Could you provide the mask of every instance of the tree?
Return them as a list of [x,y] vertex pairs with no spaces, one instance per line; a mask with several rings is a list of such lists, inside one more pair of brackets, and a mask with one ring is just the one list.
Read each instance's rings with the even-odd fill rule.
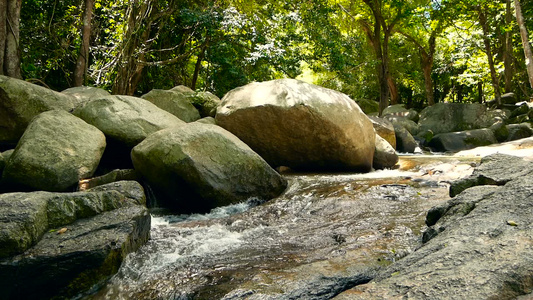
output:
[[9,76],[17,78],[22,78],[20,64],[20,51],[19,47],[20,33],[20,17],[22,0],[0,0],[0,73]]
[[526,28],[519,0],[514,0],[516,16],[517,21],[520,29],[520,33],[524,51],[527,71],[528,76],[531,88],[533,88],[533,56],[529,42],[527,28]]
[[94,0],[84,0],[84,7],[82,19],[82,28],[81,32],[82,38],[82,42],[80,47],[80,51],[74,72],[73,86],[79,86],[83,85],[86,76],[89,59],[89,52],[91,32],[91,22],[92,18],[93,10],[95,4]]

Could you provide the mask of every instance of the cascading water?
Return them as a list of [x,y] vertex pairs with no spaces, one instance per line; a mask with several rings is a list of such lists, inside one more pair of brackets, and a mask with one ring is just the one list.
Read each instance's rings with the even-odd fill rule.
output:
[[480,159],[439,156],[425,157],[413,156],[403,158],[398,170],[379,171],[366,174],[314,175],[286,175],[290,185],[283,195],[261,205],[240,204],[216,209],[205,215],[153,215],[151,240],[134,254],[129,255],[118,273],[99,291],[85,298],[96,299],[327,299],[352,286],[370,281],[377,269],[406,255],[420,245],[420,234],[425,227],[424,221],[426,210],[448,199],[448,181],[472,172],[472,162]]

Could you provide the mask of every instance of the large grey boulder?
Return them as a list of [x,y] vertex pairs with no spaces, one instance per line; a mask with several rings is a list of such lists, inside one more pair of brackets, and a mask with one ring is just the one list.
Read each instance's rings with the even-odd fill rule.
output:
[[373,165],[374,169],[379,169],[390,168],[396,165],[399,159],[394,148],[384,139],[377,134],[376,135],[376,149],[374,153]]
[[389,120],[375,116],[368,116],[371,121],[375,131],[380,137],[384,139],[395,149],[396,149],[396,139],[394,127],[392,123]]
[[142,141],[150,134],[162,129],[185,124],[186,123],[170,113],[163,110],[146,100],[139,98],[128,96],[109,96],[85,102],[75,110],[74,114],[82,119],[98,128],[109,138],[119,142],[129,147],[133,147]]
[[415,122],[403,116],[388,115],[384,117],[384,118],[389,121],[395,126],[400,126],[405,128],[411,135],[416,136],[420,131],[420,126]]
[[[332,299],[510,299],[529,298],[533,284],[531,280],[533,250],[531,237],[533,220],[533,203],[531,193],[533,189],[533,173],[512,180],[500,187],[480,187],[468,189],[449,202],[440,213],[429,222],[431,234],[425,238],[426,243],[419,249],[393,264],[375,278],[371,283],[359,286]],[[502,165],[503,172],[510,174],[515,169],[507,169]],[[532,163],[522,160],[523,165]]]
[[172,114],[182,120],[186,122],[192,122],[200,119],[200,115],[198,111],[189,100],[185,94],[178,92],[170,90],[165,90],[155,89],[142,96],[141,98],[149,101],[154,104],[158,107]]
[[473,171],[472,175],[453,182],[450,187],[450,196],[453,197],[465,190],[471,187],[481,185],[503,185],[510,181],[526,175],[533,174],[533,164],[525,164],[522,158],[499,153],[487,156],[481,159],[480,165]]
[[474,129],[487,128],[494,124],[497,119],[506,120],[507,116],[505,112],[500,110],[488,110],[484,105],[476,103],[471,104],[463,103],[438,103],[434,105],[426,108],[420,113],[420,118],[419,122],[421,132],[431,130],[435,135],[441,133],[465,131]]
[[254,83],[232,90],[223,98],[222,103],[217,110],[216,123],[233,133],[252,148],[272,166],[287,166],[296,170],[336,170],[367,171],[371,170],[375,143],[375,135],[371,121],[348,96],[339,92],[291,79],[284,79],[258,83]]
[[62,93],[73,96],[77,101],[76,105],[95,99],[103,97],[110,96],[111,94],[105,90],[100,88],[93,87],[87,86],[81,86],[79,87],[74,87],[63,90]]
[[65,191],[77,184],[80,179],[92,176],[98,165],[106,146],[106,142],[104,134],[93,126],[67,112],[59,110],[54,110],[40,114],[31,122],[13,153],[7,162],[2,178],[5,183],[33,190],[58,191]]
[[490,129],[478,129],[474,130],[448,133],[441,133],[436,135],[429,141],[428,146],[435,151],[444,152],[452,151],[452,152],[470,149],[477,147],[490,145],[498,143],[493,131]]
[[69,111],[73,109],[77,100],[72,96],[56,92],[46,88],[29,83],[25,81],[0,75],[0,143],[7,143],[16,144],[30,122],[34,117],[43,112],[55,109],[59,109]]
[[287,182],[259,156],[235,136],[221,127],[194,122],[178,128],[172,128],[160,131],[151,135],[132,150],[132,159],[135,167],[148,181],[150,185],[161,197],[166,204],[183,212],[202,212],[220,206],[241,202],[253,197],[263,200],[267,200],[275,197],[282,193],[286,187]]
[[389,106],[383,110],[382,115],[384,117],[389,116],[393,116],[404,117],[416,123],[419,119],[419,115],[418,112],[412,109],[406,109],[404,105],[405,104],[395,104],[397,105],[393,105]]
[[377,114],[379,111],[379,104],[377,101],[369,99],[357,99],[355,100],[358,105],[363,111],[364,113],[368,115],[371,114]]
[[506,126],[506,127],[508,131],[508,136],[506,140],[507,141],[512,141],[520,139],[527,138],[533,136],[533,128],[531,124],[532,123],[522,123],[520,124],[511,124]]
[[137,183],[124,181],[99,187],[86,192],[66,193],[35,192],[27,193],[10,193],[0,194],[0,259],[23,253],[41,240],[43,236],[48,230],[68,225],[79,219],[91,217],[101,213],[129,205],[144,205],[146,201],[142,187]]

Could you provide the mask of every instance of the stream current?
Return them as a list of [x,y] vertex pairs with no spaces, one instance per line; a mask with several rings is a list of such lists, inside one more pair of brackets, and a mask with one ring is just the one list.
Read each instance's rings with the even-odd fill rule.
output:
[[152,214],[151,238],[147,244],[128,256],[117,274],[86,299],[328,299],[347,289],[370,281],[379,269],[407,255],[421,245],[420,235],[425,229],[425,215],[430,208],[449,199],[448,190],[450,181],[469,175],[480,159],[479,153],[468,152],[463,156],[425,155],[401,155],[399,169],[370,172],[366,174],[285,174],[290,186],[281,196],[260,205],[245,203],[219,208],[206,215],[174,215]]

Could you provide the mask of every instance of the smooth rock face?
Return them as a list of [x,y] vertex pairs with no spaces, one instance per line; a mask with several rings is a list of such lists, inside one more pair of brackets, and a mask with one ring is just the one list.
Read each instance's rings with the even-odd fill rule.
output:
[[223,98],[222,103],[217,110],[216,121],[218,125],[233,133],[253,149],[272,166],[287,166],[296,170],[340,170],[369,171],[372,166],[373,153],[375,148],[375,136],[372,124],[353,100],[342,93],[291,79],[283,79],[259,83],[254,83],[232,90]]
[[12,193],[0,194],[0,259],[24,252],[37,243],[49,229],[70,224],[78,219],[95,216],[100,213],[132,204],[144,205],[146,201],[142,187],[137,182],[123,182],[102,186],[86,192],[66,193],[35,192],[29,193]]
[[77,101],[77,105],[95,99],[103,97],[110,96],[110,93],[100,88],[85,86],[79,87],[74,87],[63,90],[62,93],[75,97]]
[[97,129],[65,111],[55,110],[42,113],[31,122],[14,152],[7,162],[2,178],[6,183],[29,189],[51,191],[66,191],[74,185],[81,179],[92,176],[98,165],[106,145],[105,135]]
[[490,145],[498,143],[498,142],[491,129],[477,129],[467,131],[447,133],[441,133],[436,135],[429,141],[428,146],[432,148],[433,150],[441,152],[452,151],[458,151],[470,149],[477,147]]
[[[515,299],[521,295],[530,295],[533,284],[531,277],[533,261],[532,233],[533,225],[533,173],[517,178],[500,187],[479,187],[466,190],[451,201],[445,213],[432,222],[433,236],[424,246],[392,265],[382,273],[370,284],[361,285],[333,299],[503,299]],[[501,165],[505,173],[513,173],[513,169],[507,170]],[[532,162],[522,161],[523,166]]]
[[286,181],[244,143],[221,127],[194,122],[181,127],[166,129],[151,135],[132,150],[132,158],[135,168],[147,179],[151,186],[161,195],[166,204],[183,212],[201,212],[216,207],[244,201],[252,197],[267,200],[277,196],[286,188]]
[[56,92],[46,88],[29,83],[25,81],[0,75],[0,143],[16,143],[21,136],[32,119],[39,114],[46,111],[57,109],[68,111],[73,109],[77,100],[72,96]]
[[438,103],[434,105],[426,108],[420,113],[420,118],[419,123],[421,133],[429,129],[435,134],[451,132],[456,132],[489,127],[494,124],[496,118],[507,119],[505,112],[499,110],[493,111],[489,110],[481,104],[473,103],[474,104],[458,103]]
[[108,137],[129,147],[133,147],[142,141],[150,134],[162,129],[185,124],[186,123],[173,115],[163,110],[146,100],[139,98],[128,96],[109,96],[102,98],[96,99],[83,104],[74,111],[75,115],[98,128]]
[[528,175],[533,174],[533,164],[525,164],[522,158],[504,154],[495,154],[482,158],[480,165],[474,171],[471,176],[455,181],[450,185],[450,196],[453,197],[465,190],[471,187],[481,185],[503,185],[512,180]]
[[155,89],[142,96],[141,98],[149,101],[154,104],[158,107],[172,114],[182,120],[186,122],[192,122],[200,119],[200,115],[197,109],[192,105],[187,96],[182,93],[171,91]]
[[399,159],[394,148],[390,145],[387,141],[376,134],[376,149],[374,154],[373,165],[374,169],[380,169],[389,168],[393,167],[397,163]]
[[370,119],[372,123],[376,133],[382,138],[386,140],[395,150],[396,148],[396,140],[394,127],[392,123],[388,120],[383,118],[373,116],[369,116],[369,120]]
[[9,193],[0,195],[0,287],[2,299],[30,299],[71,298],[104,280],[117,271],[126,255],[134,251],[148,240],[150,232],[150,216],[144,205],[146,200],[143,189],[137,182],[123,181],[92,189],[86,192],[66,193],[35,192],[29,193]]

